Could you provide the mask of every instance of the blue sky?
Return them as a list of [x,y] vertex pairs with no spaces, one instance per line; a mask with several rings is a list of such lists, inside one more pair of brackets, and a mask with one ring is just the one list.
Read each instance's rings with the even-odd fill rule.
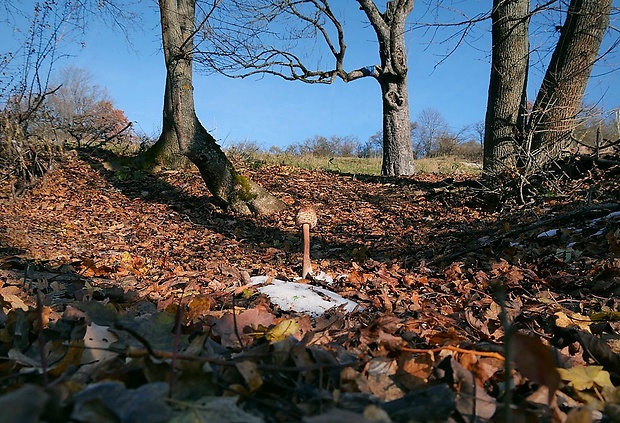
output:
[[[206,128],[225,146],[240,141],[254,141],[266,148],[273,146],[281,147],[319,135],[357,136],[362,142],[381,128],[381,102],[379,85],[374,79],[366,78],[346,84],[338,79],[333,85],[307,84],[285,81],[271,76],[233,79],[196,72],[194,80],[197,115]],[[97,21],[91,21],[83,38],[85,48],[75,50],[75,55],[61,62],[58,67],[75,66],[85,68],[92,74],[93,82],[107,89],[115,104],[146,134],[157,136],[161,123],[165,69],[160,43],[159,17],[155,2],[146,1],[137,7],[141,17],[140,27],[129,31],[129,43],[122,32]],[[488,23],[482,23],[463,45],[440,65],[435,66],[452,47],[453,43],[440,43],[449,33],[441,31],[432,38],[430,31],[412,31],[407,33],[411,117],[414,121],[422,109],[431,108],[438,110],[454,132],[484,119],[488,86],[490,37]],[[352,69],[378,62],[377,43],[372,29],[365,25],[365,17],[353,0],[335,0],[345,16],[349,59],[346,64]],[[598,67],[588,89],[588,102],[599,102],[606,109],[620,107],[620,80],[616,73],[608,71],[618,65],[618,56],[614,55]],[[448,7],[464,11],[471,16],[484,11],[490,0],[458,0],[444,1],[445,9],[430,9],[425,1],[417,0],[410,21],[431,22],[437,12],[442,19],[454,19],[455,15],[449,12]],[[543,72],[534,69],[528,95],[534,99]],[[557,35],[541,32],[531,45]],[[559,14],[550,18],[561,24]]]

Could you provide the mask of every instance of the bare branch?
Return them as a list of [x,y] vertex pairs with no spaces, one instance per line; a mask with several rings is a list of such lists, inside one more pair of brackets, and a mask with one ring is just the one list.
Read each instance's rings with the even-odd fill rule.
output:
[[387,39],[389,36],[389,27],[384,18],[372,0],[358,0],[360,7],[365,13],[369,19],[371,24],[377,35],[383,39]]
[[[296,80],[308,83],[331,84],[337,77],[346,82],[365,77],[377,77],[380,67],[373,65],[349,71],[345,70],[344,63],[346,48],[344,29],[343,25],[330,6],[328,0],[260,0],[250,3],[238,0],[232,0],[218,5],[217,12],[213,14],[199,34],[202,38],[197,44],[201,47],[195,50],[195,60],[203,65],[207,71],[214,71],[233,78],[241,78],[261,74],[275,75],[288,80]],[[316,47],[327,49],[329,60],[333,60],[332,65],[324,66],[320,55],[310,56]],[[315,66],[310,66],[312,60],[317,62]]]

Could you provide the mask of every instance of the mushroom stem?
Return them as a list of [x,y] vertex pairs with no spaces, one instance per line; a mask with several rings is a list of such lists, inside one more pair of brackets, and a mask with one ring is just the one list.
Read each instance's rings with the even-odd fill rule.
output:
[[303,261],[302,274],[302,278],[306,278],[308,274],[312,274],[312,266],[310,256],[310,224],[302,224],[303,240]]
[[312,270],[310,256],[310,229],[316,226],[317,222],[317,218],[316,211],[310,206],[305,206],[300,209],[296,217],[296,224],[302,228],[303,236],[303,257],[302,278],[306,278],[308,274],[312,274]]

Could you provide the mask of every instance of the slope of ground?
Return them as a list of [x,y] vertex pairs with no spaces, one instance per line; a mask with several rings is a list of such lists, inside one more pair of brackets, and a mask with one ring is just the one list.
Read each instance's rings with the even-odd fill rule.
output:
[[[149,421],[192,421],[190,415],[210,421],[238,412],[237,421],[463,421],[532,418],[568,422],[584,403],[593,418],[613,418],[620,407],[620,362],[616,345],[620,307],[620,183],[602,174],[565,186],[566,195],[518,207],[499,204],[468,176],[425,175],[396,179],[311,171],[276,165],[244,170],[255,180],[289,204],[290,209],[273,216],[257,218],[229,216],[213,205],[197,172],[165,172],[155,175],[110,167],[101,160],[73,156],[58,165],[35,187],[17,199],[6,193],[0,199],[0,394],[0,405],[21,404],[36,393],[41,403],[10,416],[29,420],[127,421],[149,412]],[[313,231],[312,254],[314,268],[336,279],[328,288],[359,303],[364,309],[348,315],[336,310],[316,319],[279,310],[248,284],[250,276],[265,275],[291,280],[301,271],[301,238],[293,216],[302,203],[316,207],[320,225]],[[503,344],[506,329],[511,333],[512,348]],[[501,410],[505,400],[514,403],[513,409]],[[503,363],[506,355],[519,371]],[[574,368],[588,375],[577,377]]]

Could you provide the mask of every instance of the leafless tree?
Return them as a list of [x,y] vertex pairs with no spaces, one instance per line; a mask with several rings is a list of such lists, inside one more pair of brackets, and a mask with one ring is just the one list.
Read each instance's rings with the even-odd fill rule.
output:
[[[613,29],[607,32],[612,2],[608,0],[545,0],[534,3],[529,0],[494,0],[491,9],[471,16],[453,9],[457,18],[450,21],[427,23],[416,23],[412,28],[428,30],[435,38],[440,32],[444,38],[440,42],[451,42],[449,52],[440,63],[464,43],[476,42],[476,27],[490,19],[492,25],[491,74],[485,122],[484,161],[485,170],[494,173],[505,171],[523,177],[530,173],[545,172],[544,166],[556,160],[566,148],[578,123],[578,118],[583,112],[584,91],[594,64],[608,56],[620,42],[617,34],[610,36],[609,49],[599,52],[604,34],[612,35]],[[526,93],[534,72],[540,72],[544,77],[535,102],[528,101]],[[440,1],[433,4],[448,10],[447,2]]]
[[217,5],[217,1],[207,9],[199,8],[200,18],[196,19],[196,0],[159,0],[163,48],[167,74],[164,94],[163,127],[159,140],[143,156],[147,163],[172,163],[187,157],[198,168],[209,190],[219,205],[243,214],[268,214],[283,209],[287,205],[244,176],[239,174],[213,138],[206,130],[197,118],[194,105],[193,80],[194,37],[200,31],[214,9]]
[[527,84],[530,48],[529,41],[530,0],[494,0],[491,14],[492,18],[492,50],[491,73],[485,123],[484,168],[488,171],[497,171],[516,167],[518,143],[522,143],[525,132],[525,127],[527,96]]
[[61,138],[61,142],[67,139],[71,140],[71,145],[81,147],[99,147],[114,141],[128,144],[135,140],[131,131],[132,123],[128,121],[123,111],[116,108],[106,89],[94,83],[91,75],[86,69],[77,67],[68,67],[62,69],[57,76],[52,79],[51,86],[57,87],[56,91],[47,98],[43,106],[44,111],[43,128],[55,138]]
[[516,171],[523,177],[540,171],[544,165],[559,158],[570,143],[573,132],[577,126],[577,118],[580,113],[585,89],[593,67],[599,56],[599,50],[608,27],[612,0],[571,0],[567,10],[564,24],[557,28],[560,33],[535,102],[529,108],[525,96],[530,57],[528,21],[534,13],[556,1],[548,1],[531,12],[529,0],[494,0],[492,16],[493,20],[493,60],[486,123],[484,167],[491,172],[507,170]]
[[[361,9],[374,31],[378,42],[380,63],[349,70],[345,67],[346,46],[344,26],[334,9],[335,1],[321,0],[257,0],[250,2],[233,0],[223,2],[201,33],[202,41],[197,47],[196,59],[208,69],[233,77],[245,77],[257,74],[272,74],[288,80],[329,84],[338,78],[348,83],[361,78],[373,78],[381,85],[383,112],[383,158],[382,175],[408,175],[414,172],[410,132],[409,103],[407,85],[408,68],[405,44],[405,22],[414,5],[413,0],[396,0],[388,1],[382,13],[372,0],[357,0],[357,7],[350,10]],[[326,48],[326,55],[312,55],[314,49],[320,49],[320,45]],[[322,64],[327,55],[332,64]]]
[[382,156],[383,135],[381,130],[375,133],[376,134],[371,135],[361,148],[360,151],[360,156],[367,158],[377,158]]
[[420,113],[416,122],[416,129],[414,135],[415,149],[420,156],[430,156],[439,149],[439,142],[442,138],[447,139],[448,127],[447,122],[441,113],[437,109],[431,108],[425,108]]
[[54,159],[47,144],[32,136],[33,127],[42,117],[42,107],[47,97],[54,93],[58,87],[50,87],[50,76],[57,62],[62,56],[63,40],[67,40],[76,27],[76,5],[69,3],[61,4],[49,0],[35,3],[31,9],[15,2],[6,2],[2,4],[5,12],[3,24],[13,28],[14,39],[6,43],[4,48],[15,47],[0,53],[0,168],[3,174],[19,176],[22,187],[27,186],[50,167]]
[[[177,1],[161,0],[159,4],[161,13],[162,35],[167,72],[163,117],[163,131],[159,141],[142,157],[154,162],[163,162],[167,158],[179,161],[183,158],[187,158],[197,165],[208,188],[218,203],[225,207],[244,213],[264,214],[282,209],[285,205],[260,187],[238,173],[215,142],[198,121],[194,109],[192,79],[192,62],[194,50],[194,36],[202,27],[205,21],[195,21],[196,0],[181,0]],[[46,89],[58,52],[58,41],[68,33],[62,29],[67,25],[71,31],[86,31],[86,19],[95,15],[100,19],[106,19],[123,31],[129,23],[136,24],[135,16],[128,12],[122,3],[109,0],[66,2],[46,0],[35,4],[30,35],[20,49],[25,60],[20,66],[17,80],[16,89],[0,84],[0,94],[11,92],[12,105],[28,105],[26,114],[20,112],[16,119],[6,114],[14,109],[5,106],[0,120],[2,133],[6,133],[4,126],[23,121],[41,106],[45,97],[51,93]],[[4,72],[18,55],[7,51],[0,66]],[[19,15],[24,11],[5,1],[5,8]],[[104,102],[97,105],[110,109],[111,103]],[[6,144],[2,138],[0,147]],[[204,19],[209,15],[203,13]]]
[[599,55],[599,50],[609,24],[612,0],[571,0],[564,24],[560,30],[560,36],[540,88],[528,123],[531,135],[531,148],[528,140],[528,146],[535,163],[541,165],[558,158],[570,144],[571,136],[577,125],[577,118],[581,109],[584,93],[593,67]]
[[18,2],[2,2],[5,13],[4,24],[13,28],[15,50],[0,52],[0,104],[6,105],[8,101],[14,102],[16,98],[24,106],[31,108],[40,106],[47,93],[51,75],[60,60],[67,57],[66,48],[72,43],[76,43],[85,30],[88,22],[95,16],[99,19],[109,20],[122,29],[129,23],[135,23],[135,15],[109,0],[93,0],[65,1],[44,0],[35,2],[31,6],[23,5]]

